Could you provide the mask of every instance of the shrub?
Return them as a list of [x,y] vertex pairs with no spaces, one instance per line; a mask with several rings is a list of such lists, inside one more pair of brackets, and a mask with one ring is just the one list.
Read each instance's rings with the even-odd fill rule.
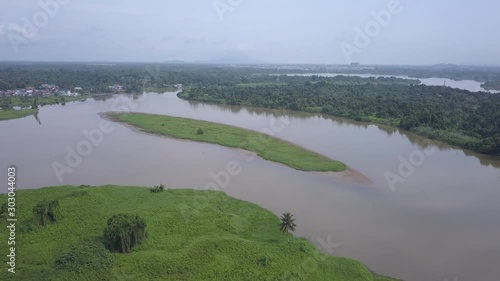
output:
[[146,227],[146,223],[143,219],[136,215],[124,214],[118,214],[113,216],[108,220],[104,235],[106,246],[110,251],[117,251],[123,253],[128,253],[134,246],[142,243],[146,235],[145,229]]
[[149,190],[152,192],[155,193],[159,193],[164,191],[165,189],[163,184],[159,184],[161,185],[155,186]]
[[203,129],[199,128],[197,131],[198,136],[199,135],[203,135],[204,133]]
[[8,204],[9,203],[5,202],[0,206],[0,218],[4,218],[7,217],[8,213]]
[[69,252],[62,254],[56,259],[55,264],[56,269],[79,273],[94,270],[94,271],[106,269],[111,266],[113,262],[113,258],[111,254],[102,244],[94,243],[90,243],[78,246],[72,246]]
[[261,256],[257,261],[260,266],[264,267],[268,267],[270,264],[270,259],[268,258],[269,257]]
[[40,226],[44,226],[49,223],[53,223],[57,221],[60,217],[59,206],[59,204],[57,200],[51,200],[53,201],[43,202],[38,202],[36,206],[33,209],[33,214],[35,223]]
[[63,197],[66,198],[74,198],[79,197],[86,196],[88,195],[88,191],[84,190],[80,190],[80,191],[71,192],[71,193]]

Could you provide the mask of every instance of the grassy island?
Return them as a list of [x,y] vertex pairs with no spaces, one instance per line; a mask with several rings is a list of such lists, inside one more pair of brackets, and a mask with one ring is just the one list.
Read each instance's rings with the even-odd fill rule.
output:
[[[393,280],[373,275],[363,264],[351,259],[331,256],[320,253],[307,239],[290,236],[290,244],[278,227],[279,219],[276,215],[254,204],[229,197],[224,192],[168,189],[156,194],[145,188],[114,186],[90,187],[59,186],[30,190],[18,190],[16,197],[16,263],[15,274],[2,270],[0,280],[74,280],[220,280],[285,280],[372,281]],[[137,215],[146,222],[146,235],[144,241],[127,253],[111,252],[103,247],[103,233],[109,218],[120,213]],[[43,226],[36,226],[33,214],[42,202],[57,202],[58,215],[57,221]],[[10,230],[6,226],[6,209],[1,208],[0,236],[7,238]],[[0,202],[7,202],[7,194],[0,194]],[[3,255],[4,266],[7,258]]]
[[346,165],[341,162],[333,160],[319,154],[280,139],[254,131],[217,123],[177,117],[139,113],[118,113],[112,112],[106,114],[110,119],[128,124],[138,128],[146,132],[176,138],[216,144],[229,147],[242,149],[253,152],[264,159],[281,163],[298,170],[307,171],[342,171],[346,169]]

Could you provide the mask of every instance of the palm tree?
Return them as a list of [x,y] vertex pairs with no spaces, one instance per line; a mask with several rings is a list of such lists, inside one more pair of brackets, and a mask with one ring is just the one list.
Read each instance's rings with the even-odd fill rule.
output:
[[[291,213],[287,212],[288,213],[284,213],[280,218],[281,222],[280,225],[279,223],[280,229],[284,234],[286,231],[287,237],[289,234],[289,232],[294,232],[295,230],[296,224],[294,223],[295,219]],[[290,244],[290,239],[288,236],[288,241]]]

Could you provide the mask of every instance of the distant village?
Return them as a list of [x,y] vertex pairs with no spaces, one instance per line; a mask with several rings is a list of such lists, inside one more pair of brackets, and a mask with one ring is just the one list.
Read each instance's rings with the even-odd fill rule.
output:
[[[42,84],[41,86],[36,88],[32,87],[28,87],[20,89],[1,91],[0,89],[0,97],[16,97],[14,96],[23,97],[32,97],[36,96],[47,97],[56,95],[61,96],[75,97],[79,96],[83,93],[83,89],[80,87],[76,87],[73,89],[64,89],[56,85],[48,84]],[[125,91],[123,86],[118,84],[116,84],[108,87],[109,90],[114,93],[124,92]]]
[[[23,97],[32,97],[36,96],[47,97],[56,95],[59,96],[64,96],[75,97],[79,96],[83,93],[83,89],[80,87],[76,87],[73,89],[64,89],[56,85],[48,84],[42,84],[41,86],[36,88],[32,87],[27,87],[22,89],[8,90],[4,91],[0,90],[0,97],[16,97],[14,96]],[[125,92],[125,87],[119,84],[115,84],[107,87],[111,93],[118,93]],[[173,86],[178,89],[182,89],[182,84],[177,84]]]

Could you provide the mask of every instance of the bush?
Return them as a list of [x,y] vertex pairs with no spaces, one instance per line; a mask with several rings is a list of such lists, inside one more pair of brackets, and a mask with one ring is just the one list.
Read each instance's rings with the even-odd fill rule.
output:
[[257,261],[260,266],[264,267],[268,267],[270,264],[270,259],[268,258],[269,257],[261,256]]
[[33,214],[35,223],[40,226],[44,226],[49,223],[53,223],[60,219],[59,204],[57,200],[51,200],[53,201],[43,202],[38,202],[36,206],[33,209]]
[[143,219],[136,215],[124,214],[118,214],[113,216],[108,220],[104,235],[106,246],[110,251],[117,251],[123,253],[129,253],[134,246],[142,243],[146,235],[145,229],[146,227],[146,223]]
[[56,269],[80,273],[92,270],[96,271],[106,269],[111,266],[113,262],[113,258],[111,254],[102,244],[93,243],[76,246],[72,246],[69,252],[62,254],[56,259],[55,264]]
[[5,202],[0,206],[0,218],[6,218],[8,214],[8,204],[9,203]]
[[158,185],[160,186],[155,186],[149,190],[152,192],[155,193],[159,193],[164,191],[165,189],[163,184]]
[[197,130],[197,134],[200,135],[204,134],[203,128],[202,130],[201,128]]

